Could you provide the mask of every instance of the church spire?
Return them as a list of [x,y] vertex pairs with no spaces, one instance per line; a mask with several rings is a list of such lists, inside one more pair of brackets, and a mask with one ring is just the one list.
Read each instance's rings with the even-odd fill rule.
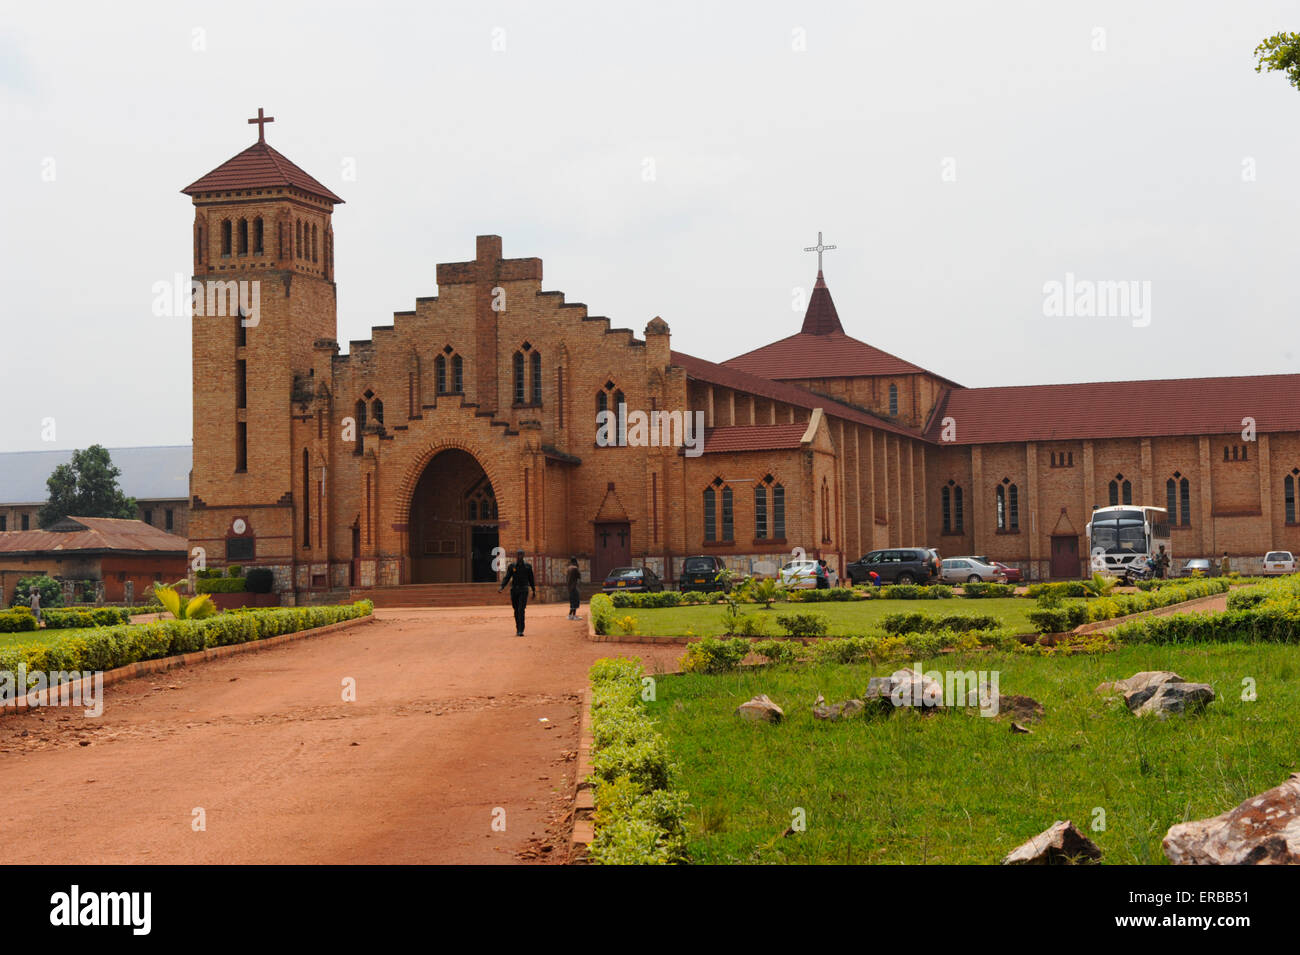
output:
[[821,270],[819,270],[806,312],[801,330],[803,334],[822,335],[834,333],[844,334],[835,306]]
[[804,252],[816,252],[818,256],[818,269],[816,282],[808,306],[801,331],[805,334],[823,335],[838,332],[842,334],[843,330],[823,275],[822,266],[822,258],[824,251],[835,250],[837,246],[824,244],[822,234],[819,230],[817,245],[812,247],[805,247]]

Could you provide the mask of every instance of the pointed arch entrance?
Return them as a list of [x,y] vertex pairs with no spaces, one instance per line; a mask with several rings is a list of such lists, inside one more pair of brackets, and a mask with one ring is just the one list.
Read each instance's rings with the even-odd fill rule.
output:
[[494,489],[483,467],[471,453],[457,448],[448,448],[438,453],[429,461],[416,484],[411,499],[409,521],[409,542],[410,580],[414,583],[486,582],[498,579],[492,568],[493,551],[499,544],[499,508]]

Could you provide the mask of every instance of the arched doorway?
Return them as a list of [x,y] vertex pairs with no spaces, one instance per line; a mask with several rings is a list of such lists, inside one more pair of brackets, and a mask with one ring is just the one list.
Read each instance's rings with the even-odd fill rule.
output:
[[499,545],[499,512],[494,490],[484,470],[472,454],[459,449],[447,449],[436,454],[426,467],[415,487],[411,501],[409,525],[411,583],[472,582],[494,581],[498,578],[492,567],[493,550]]

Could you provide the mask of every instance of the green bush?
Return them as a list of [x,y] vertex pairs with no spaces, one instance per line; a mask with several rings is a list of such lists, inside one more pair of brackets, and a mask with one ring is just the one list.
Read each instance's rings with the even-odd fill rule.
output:
[[729,639],[707,637],[689,644],[686,652],[680,660],[680,666],[684,672],[719,673],[736,669],[751,650],[751,643],[740,636]]
[[602,635],[608,635],[615,622],[614,604],[610,596],[602,593],[592,595],[589,606],[592,625],[595,633]]
[[243,570],[241,565],[237,564],[232,564],[227,567],[226,576],[230,578],[241,578],[243,575]]
[[1186,644],[1221,642],[1265,642],[1300,643],[1300,601],[1292,600],[1260,603],[1253,608],[1230,610],[1219,613],[1187,613],[1148,617],[1120,624],[1111,634],[1124,643]]
[[1087,605],[1075,603],[1058,607],[1039,607],[1028,613],[1028,618],[1039,633],[1060,633],[1072,630],[1087,621]]
[[638,659],[598,660],[589,671],[592,686],[593,780],[595,787],[595,835],[590,848],[590,859],[597,864],[667,864],[687,861],[685,831],[686,795],[671,789],[675,771],[665,741],[639,703],[642,669]]
[[14,596],[11,606],[29,606],[31,592],[34,587],[39,592],[42,609],[62,606],[62,586],[60,582],[48,576],[33,576],[21,579],[16,583]]
[[47,629],[73,629],[116,626],[130,623],[130,612],[128,608],[100,607],[100,608],[52,610],[44,613]]
[[1060,582],[1044,582],[1032,584],[1027,587],[1025,596],[1035,599],[1045,594],[1049,594],[1059,597],[1086,597],[1089,592],[1082,581],[1062,581]]
[[681,592],[665,590],[661,592],[647,593],[615,593],[611,595],[614,607],[621,609],[630,608],[645,609],[680,606],[684,601],[684,596]]
[[374,610],[371,601],[363,600],[349,605],[263,609],[236,614],[221,614],[200,620],[161,620],[149,624],[105,626],[84,634],[71,635],[50,643],[22,644],[0,648],[0,671],[15,672],[23,664],[29,672],[67,670],[108,670],[139,661],[195,651],[216,646],[253,641],[286,633],[296,632],[369,615]]
[[246,592],[247,579],[237,577],[233,578],[217,577],[215,578],[201,578],[196,581],[196,589],[198,594],[218,594],[239,593]]
[[779,614],[777,618],[778,624],[785,629],[788,634],[797,637],[817,637],[824,636],[829,628],[829,619],[823,614],[811,612]]
[[754,643],[751,648],[754,653],[766,657],[771,663],[788,664],[796,662],[803,656],[805,649],[802,644],[794,640],[778,639],[769,639],[760,641]]
[[1248,609],[1262,603],[1270,596],[1270,592],[1264,587],[1255,586],[1238,589],[1230,593],[1227,599],[1227,606],[1228,610]]
[[787,599],[792,602],[810,603],[819,602],[839,602],[863,599],[864,594],[852,588],[839,587],[823,589],[810,588],[794,589],[787,591]]
[[0,633],[10,633],[34,631],[38,629],[36,618],[27,607],[19,606],[10,611],[0,612]]
[[1015,586],[1009,584],[992,582],[971,582],[963,585],[963,595],[970,598],[1010,597],[1015,595]]
[[886,599],[947,599],[955,596],[951,587],[941,584],[931,585],[901,584],[881,586],[878,591],[880,597]]

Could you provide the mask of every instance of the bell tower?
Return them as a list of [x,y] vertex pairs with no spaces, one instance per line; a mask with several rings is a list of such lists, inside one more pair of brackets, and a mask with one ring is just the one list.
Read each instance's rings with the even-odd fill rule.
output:
[[193,449],[191,546],[203,546],[211,563],[292,564],[293,522],[293,398],[313,372],[314,342],[337,337],[332,211],[343,200],[268,144],[264,127],[275,120],[260,110],[248,123],[258,125],[258,141],[182,190],[194,204],[192,300]]

